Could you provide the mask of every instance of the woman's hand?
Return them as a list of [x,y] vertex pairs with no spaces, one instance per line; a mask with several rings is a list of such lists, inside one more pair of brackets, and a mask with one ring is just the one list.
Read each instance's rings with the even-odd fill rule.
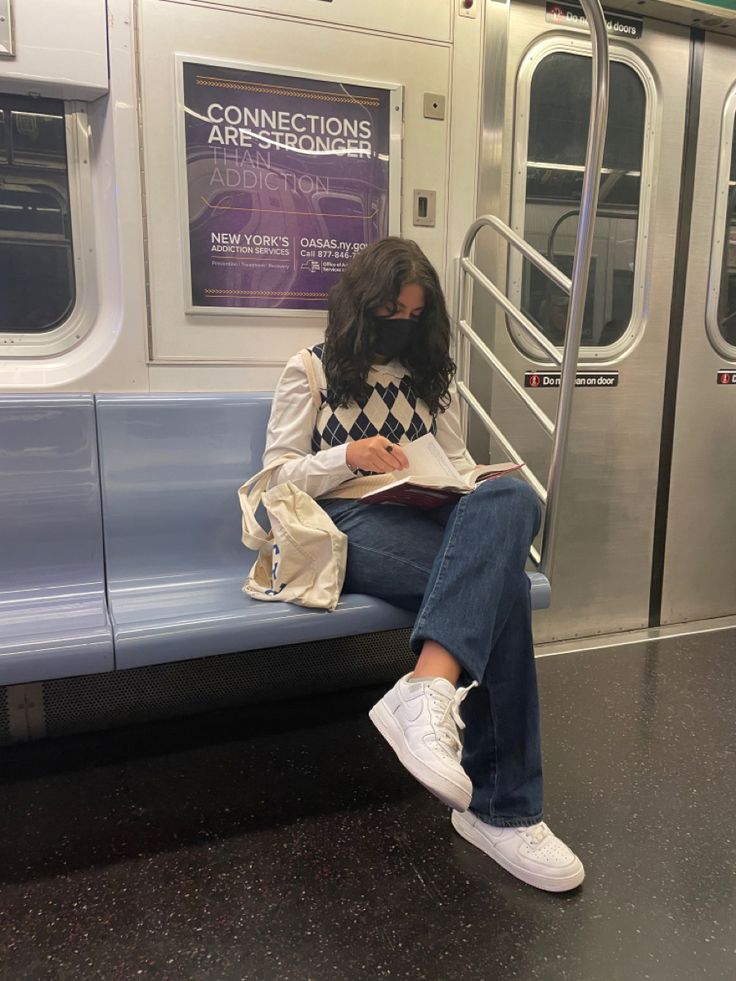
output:
[[374,473],[385,473],[408,468],[409,464],[405,455],[398,445],[392,443],[384,437],[376,436],[347,443],[346,460],[349,466],[353,468]]

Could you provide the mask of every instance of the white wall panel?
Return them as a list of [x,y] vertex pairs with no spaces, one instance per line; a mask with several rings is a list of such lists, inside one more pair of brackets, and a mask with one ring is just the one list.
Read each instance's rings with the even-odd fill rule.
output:
[[[184,308],[185,237],[188,228],[178,195],[176,179],[181,151],[177,134],[175,54],[180,53],[206,64],[208,60],[270,66],[286,71],[323,73],[357,80],[398,83],[404,87],[404,115],[402,232],[416,239],[441,271],[445,264],[449,146],[449,123],[423,117],[423,94],[429,91],[450,95],[451,45],[430,43],[311,23],[256,16],[240,8],[144,0],[140,25],[143,134],[149,247],[153,361],[160,362],[238,362],[270,366],[283,363],[296,349],[321,337],[325,316],[300,318],[250,314],[235,318],[212,315],[186,315]],[[437,190],[437,223],[435,228],[413,228],[411,218],[413,188]]]
[[89,311],[95,322],[83,341],[59,356],[0,359],[0,391],[40,392],[49,391],[92,392],[145,391],[149,384],[146,356],[146,314],[137,107],[136,103],[134,45],[129,0],[107,0],[110,17],[109,42],[111,94],[87,105],[91,147],[93,235],[96,288],[96,305]]
[[0,57],[0,90],[14,94],[34,94],[70,100],[91,100],[103,95],[108,90],[107,16],[105,0],[29,0],[14,0],[12,11],[14,42],[14,57]]
[[[270,0],[263,3],[141,0],[142,20],[133,31],[133,0],[107,0],[110,79],[109,94],[89,104],[97,298],[93,327],[83,341],[60,357],[0,359],[0,391],[136,391],[271,390],[288,355],[321,335],[324,321],[246,326],[244,317],[217,324],[214,331],[201,317],[188,322],[184,315],[180,257],[176,258],[186,226],[179,224],[178,201],[174,184],[176,154],[173,51],[180,50],[217,59],[269,61],[278,66],[398,82],[405,87],[402,234],[416,238],[431,257],[451,292],[452,259],[475,212],[479,107],[481,79],[482,18],[457,18],[455,0],[436,0],[420,6],[412,0],[334,0]],[[437,189],[437,227],[415,229],[411,223],[411,193],[414,187]],[[149,341],[144,257],[146,236],[150,236],[152,321],[157,340],[168,345],[158,363],[146,364]],[[446,121],[424,120],[421,99],[425,90],[449,95]],[[148,221],[144,222],[140,145],[145,137]],[[137,44],[144,45],[138,60],[143,83],[139,89],[136,68]],[[320,12],[323,22],[305,23],[311,11]],[[259,13],[257,7],[283,11],[282,15]],[[64,81],[57,66],[52,82]],[[88,11],[98,0],[84,0]],[[66,41],[67,56],[75,48]]]
[[242,11],[260,13],[270,17],[279,15],[325,22],[330,24],[362,28],[413,37],[447,41],[451,38],[455,0],[158,0],[160,2],[191,5],[213,9],[232,8]]

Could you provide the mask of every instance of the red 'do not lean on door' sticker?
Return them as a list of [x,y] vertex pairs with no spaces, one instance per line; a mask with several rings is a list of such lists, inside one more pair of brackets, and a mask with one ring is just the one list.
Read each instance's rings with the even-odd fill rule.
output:
[[[575,388],[610,388],[617,387],[619,383],[619,373],[615,371],[602,371],[598,372],[577,372]],[[541,372],[526,372],[524,378],[524,388],[543,389],[556,388],[560,386],[560,380],[561,376],[559,372],[539,371]]]

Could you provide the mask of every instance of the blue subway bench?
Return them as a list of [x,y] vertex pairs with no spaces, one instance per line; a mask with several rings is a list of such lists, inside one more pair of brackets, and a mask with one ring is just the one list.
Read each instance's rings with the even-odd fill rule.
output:
[[25,396],[0,396],[0,683],[4,686],[114,669],[112,630],[106,600],[94,397],[87,395]]
[[[228,654],[410,627],[414,616],[377,599],[361,595],[344,595],[334,613],[254,600],[242,594],[242,585],[254,556],[241,546],[237,486],[260,468],[271,398],[268,394],[148,394],[81,396],[16,396],[0,401],[3,563],[0,573],[0,684],[11,684]],[[550,589],[544,576],[531,574],[533,607],[547,607]]]

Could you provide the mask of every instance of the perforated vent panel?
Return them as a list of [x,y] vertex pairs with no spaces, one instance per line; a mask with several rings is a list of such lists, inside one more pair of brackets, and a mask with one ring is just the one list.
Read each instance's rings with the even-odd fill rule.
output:
[[10,741],[9,711],[8,706],[7,689],[0,687],[0,744],[6,743]]
[[403,629],[378,633],[253,651],[237,654],[46,682],[43,686],[46,734],[52,736],[130,724],[152,719],[191,714],[245,704],[394,681],[412,667],[415,659],[408,647],[409,630]]

